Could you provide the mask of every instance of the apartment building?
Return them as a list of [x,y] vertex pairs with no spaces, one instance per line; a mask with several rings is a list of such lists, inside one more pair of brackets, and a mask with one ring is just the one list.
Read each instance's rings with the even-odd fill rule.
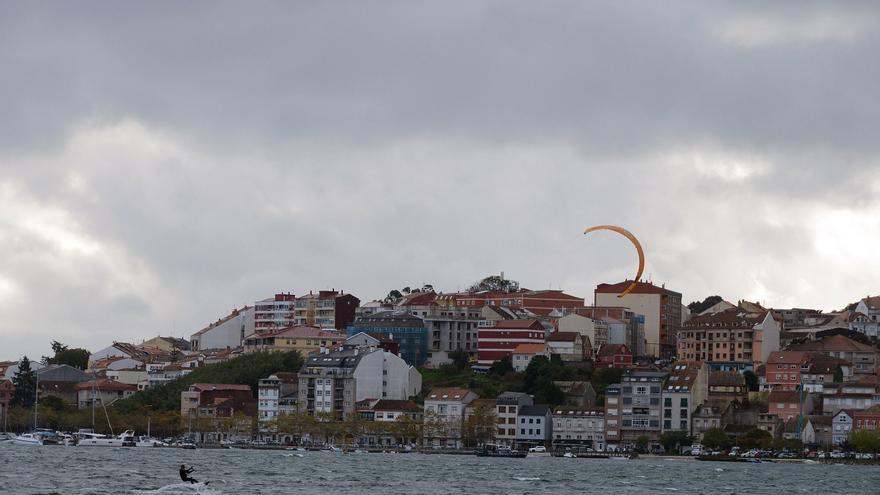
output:
[[500,320],[486,323],[478,329],[478,363],[485,365],[490,365],[494,362],[510,356],[519,344],[546,344],[547,331],[542,323],[536,319],[526,320]]
[[652,444],[657,444],[661,432],[662,400],[662,386],[667,373],[654,371],[645,371],[632,369],[624,372],[620,386],[620,442],[625,446],[634,447],[638,438],[644,435],[648,437]]
[[360,300],[356,296],[335,290],[313,292],[296,298],[294,305],[294,325],[315,325],[325,329],[345,330],[355,319]]
[[676,362],[672,366],[669,374],[663,386],[662,395],[663,404],[662,431],[681,431],[691,435],[692,429],[692,412],[708,398],[709,368],[706,363],[686,362]]
[[253,331],[260,334],[270,334],[282,329],[294,326],[295,322],[294,315],[296,295],[289,293],[278,293],[273,296],[254,303],[253,320]]
[[419,394],[421,390],[421,374],[397,355],[377,348],[362,348],[347,346],[337,350],[326,350],[308,355],[299,373],[299,394],[297,405],[299,411],[311,415],[324,416],[339,419],[346,419],[356,412],[356,403],[366,399],[406,400]]
[[604,409],[593,407],[559,406],[553,409],[552,418],[552,432],[554,446],[591,448],[598,451],[605,451],[605,420]]
[[197,351],[217,349],[229,349],[241,346],[246,336],[253,334],[255,330],[255,308],[250,305],[245,307],[233,310],[230,314],[210,324],[191,335],[190,340],[192,350]]
[[751,363],[756,366],[767,362],[771,353],[779,350],[780,325],[769,311],[759,316],[751,316],[739,308],[734,308],[718,313],[696,316],[684,323],[678,339],[678,358],[682,360],[716,363]]
[[496,443],[501,446],[512,447],[516,439],[517,416],[521,407],[533,405],[533,398],[528,394],[516,392],[504,392],[496,398],[495,412],[497,419],[497,426],[495,438]]
[[594,292],[594,306],[624,306],[634,313],[644,316],[645,355],[658,357],[675,355],[676,347],[676,338],[682,322],[681,303],[681,294],[665,288],[665,285],[657,286],[651,283],[641,282],[636,282],[636,287],[622,298],[618,297],[625,289],[631,285],[632,281],[625,281],[615,284],[599,284]]
[[421,318],[402,310],[396,310],[389,312],[382,312],[357,318],[347,329],[347,336],[351,337],[361,332],[375,336],[383,336],[399,345],[399,354],[407,363],[417,366],[421,366],[427,361],[429,345],[428,329]]
[[463,424],[465,408],[472,402],[478,398],[477,394],[467,389],[455,388],[435,388],[428,393],[424,402],[424,410],[425,426],[423,430],[424,441],[426,445],[441,447],[459,448],[463,446]]

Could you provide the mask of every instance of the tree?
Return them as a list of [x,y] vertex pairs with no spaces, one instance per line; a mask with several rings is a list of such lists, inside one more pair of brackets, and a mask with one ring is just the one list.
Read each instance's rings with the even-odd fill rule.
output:
[[713,449],[727,449],[731,447],[733,443],[730,437],[719,428],[711,428],[704,432],[702,440],[702,444],[707,447]]
[[637,438],[636,443],[636,450],[640,453],[646,452],[648,445],[650,441],[649,437],[645,435],[642,435]]
[[771,447],[773,442],[773,436],[766,430],[756,428],[750,431],[749,431],[737,438],[736,442],[739,447],[747,450],[756,448],[767,449]]
[[493,362],[488,372],[489,374],[497,376],[503,376],[509,373],[513,373],[515,371],[512,365],[512,362],[510,356],[506,356],[498,361]]
[[695,314],[700,313],[720,302],[724,299],[717,295],[713,295],[706,298],[701,302],[696,301],[692,302],[687,306],[690,311]]
[[391,290],[385,298],[383,302],[391,304],[394,304],[400,301],[404,296],[400,291],[395,289],[396,290]]
[[392,423],[390,431],[392,436],[398,444],[405,444],[411,442],[419,442],[422,437],[423,431],[423,422],[409,415],[401,415]]
[[486,407],[477,407],[470,415],[465,422],[464,427],[463,437],[465,445],[471,447],[478,447],[490,442],[495,439],[495,434],[497,419],[493,409]]
[[850,432],[848,439],[853,448],[859,452],[875,453],[880,452],[880,430],[857,429]]
[[14,406],[20,406],[27,409],[32,408],[36,399],[37,375],[31,368],[30,360],[25,355],[19,363],[19,367],[14,375],[12,380],[15,390],[11,403]]
[[494,291],[505,292],[515,292],[519,290],[519,282],[505,279],[497,275],[491,275],[473,284],[468,290],[468,292]]
[[457,371],[463,371],[468,365],[470,361],[470,357],[468,353],[462,349],[458,349],[447,354],[452,361],[452,364]]
[[843,370],[841,366],[837,366],[833,374],[833,382],[836,383],[842,383],[844,378],[843,371]]
[[670,431],[663,433],[660,437],[660,444],[663,445],[664,449],[667,453],[672,452],[678,452],[679,447],[693,444],[693,437],[684,431]]
[[84,349],[78,348],[71,349],[67,346],[57,341],[52,341],[51,346],[53,353],[53,357],[43,357],[43,363],[50,365],[68,365],[78,369],[85,370],[88,366],[90,352]]
[[759,379],[757,375],[753,371],[749,370],[745,370],[743,373],[743,377],[746,384],[749,390],[755,392],[759,391]]

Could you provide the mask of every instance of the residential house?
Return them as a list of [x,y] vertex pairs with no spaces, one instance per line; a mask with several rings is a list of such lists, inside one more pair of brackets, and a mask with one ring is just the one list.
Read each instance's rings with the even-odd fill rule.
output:
[[605,426],[604,409],[593,407],[559,406],[553,409],[552,418],[552,426],[553,444],[555,448],[564,447],[583,447],[601,451],[605,451]]
[[78,406],[78,391],[75,386],[80,383],[88,381],[91,377],[83,371],[79,369],[65,364],[59,365],[47,365],[36,371],[38,378],[40,400],[52,396],[59,398],[65,403],[72,406]]
[[757,428],[768,432],[775,439],[781,438],[784,427],[784,423],[776,414],[762,413],[757,414],[756,426]]
[[644,315],[644,333],[646,342],[645,355],[658,357],[674,355],[676,350],[676,336],[681,326],[681,294],[665,288],[665,285],[657,286],[647,282],[635,282],[635,287],[624,296],[620,297],[624,290],[632,285],[634,281],[626,280],[615,284],[599,284],[594,291],[594,305],[599,306],[623,306],[628,308],[636,314]]
[[157,336],[141,343],[137,347],[144,349],[153,348],[158,349],[165,353],[170,354],[174,352],[182,352],[191,350],[191,346],[190,342],[182,338]]
[[724,424],[723,419],[730,404],[714,403],[705,403],[697,406],[692,415],[692,423],[691,428],[692,434],[696,439],[701,439],[703,434],[708,430],[714,428],[723,428]]
[[850,328],[870,337],[880,337],[880,296],[870,296],[860,300],[855,307],[854,311],[858,316],[850,322]]
[[585,356],[590,356],[590,353],[585,349],[589,338],[585,341],[583,336],[576,332],[560,332],[553,333],[547,337],[547,344],[550,354],[558,354],[563,361],[583,361]]
[[194,383],[181,393],[181,416],[185,418],[194,417],[231,417],[238,413],[253,417],[257,409],[250,386],[238,384],[226,384]]
[[794,391],[774,391],[770,392],[768,399],[768,408],[770,414],[775,414],[783,420],[787,421],[791,418],[800,415],[809,415],[813,409],[813,398],[811,394],[805,392],[801,393]]
[[[417,437],[417,429],[415,425],[422,421],[422,408],[412,400],[382,400],[368,399],[358,404],[358,415],[365,420],[374,422],[374,427],[367,430],[360,442],[364,445],[370,447],[412,445],[418,443],[421,439]],[[413,424],[412,428],[402,426],[406,420],[410,420]]]
[[533,359],[537,356],[544,356],[549,358],[550,354],[547,344],[520,344],[511,352],[511,364],[516,372],[524,372]]
[[481,326],[478,330],[478,363],[485,365],[490,365],[494,362],[510,356],[520,344],[545,344],[547,332],[543,324],[538,319],[529,319],[527,320],[500,320],[493,322],[486,322],[486,326]]
[[118,400],[127,398],[137,392],[137,386],[116,382],[105,378],[76,383],[74,387],[77,393],[77,406],[81,409],[92,407],[93,403],[97,407],[101,407],[112,404]]
[[476,307],[491,306],[506,307],[527,312],[533,316],[546,316],[555,310],[572,309],[584,306],[584,299],[566,293],[561,290],[532,290],[522,289],[511,291],[482,291],[462,293],[447,296],[454,298],[457,305]]
[[[589,342],[592,350],[596,350],[600,347],[608,342],[608,326],[606,322],[600,319],[582,315],[577,312],[573,312],[562,317],[557,320],[558,331],[567,333],[572,332],[579,334],[585,342]],[[588,354],[584,353],[584,358],[592,358],[592,353]]]
[[815,444],[815,440],[816,436],[814,427],[809,417],[800,417],[795,416],[788,419],[785,423],[783,438],[787,440],[798,440],[807,445]]
[[462,431],[465,407],[478,397],[477,394],[466,389],[456,388],[434,388],[425,398],[424,405],[425,425],[423,429],[423,436],[426,444],[440,447],[459,448],[463,446],[463,438]]
[[390,312],[383,312],[357,318],[347,329],[347,336],[351,337],[359,333],[367,333],[373,335],[381,335],[399,344],[399,355],[409,364],[415,366],[422,366],[427,360],[429,346],[428,341],[428,330],[422,319],[402,310],[397,310]]
[[832,443],[834,446],[838,446],[842,445],[848,441],[849,435],[853,428],[853,423],[854,411],[842,409],[835,413],[832,417],[833,432],[832,435]]
[[880,384],[877,376],[864,376],[859,379],[841,383],[825,383],[821,397],[823,405],[822,409],[825,414],[834,414],[842,409],[863,410],[880,403]]
[[328,415],[338,419],[347,419],[356,412],[356,403],[365,399],[377,399],[406,400],[419,394],[421,390],[421,374],[400,357],[389,352],[374,348],[361,348],[349,346],[334,351],[326,350],[308,355],[299,373],[299,394],[297,405],[299,411],[312,415]]
[[288,414],[296,411],[295,406],[298,395],[299,380],[296,373],[279,372],[258,381],[258,420],[262,423],[267,423],[277,419],[281,414]]
[[589,407],[596,405],[596,393],[591,383],[587,381],[555,381],[553,382],[565,395],[565,405],[581,407]]
[[771,390],[789,391],[797,390],[801,383],[801,377],[802,369],[806,370],[808,368],[807,364],[810,358],[810,353],[802,351],[775,351],[771,353],[765,366],[765,378],[767,385]]
[[[594,333],[590,334],[592,344],[596,350],[604,344],[625,344],[637,356],[644,356],[646,347],[645,334],[645,316],[634,312],[624,306],[589,306],[575,309],[573,313],[593,319]],[[560,330],[570,330],[560,326]],[[595,341],[592,336],[596,336]]]
[[516,446],[521,449],[536,446],[541,446],[550,447],[552,436],[552,411],[550,407],[546,405],[527,405],[519,408],[517,418],[517,430],[515,442]]
[[598,349],[596,366],[606,368],[630,368],[633,364],[633,355],[629,348],[624,344],[607,344]]
[[203,351],[215,349],[230,349],[240,347],[243,343],[245,336],[253,334],[255,330],[255,314],[253,306],[245,306],[239,309],[234,309],[230,314],[223,317],[201,329],[190,336],[190,343],[193,351]]
[[855,374],[873,374],[876,368],[877,356],[877,350],[872,346],[858,342],[841,335],[833,335],[817,340],[790,346],[788,350],[820,353],[853,363]]
[[375,334],[369,334],[364,332],[360,332],[345,339],[345,346],[366,347],[374,347],[382,349],[396,355],[400,355],[400,347],[399,343],[395,342],[386,335],[377,333]]
[[334,347],[343,343],[346,339],[346,335],[340,332],[324,330],[317,326],[296,326],[284,329],[279,329],[274,333],[257,333],[247,336],[244,341],[244,352],[267,351],[298,351],[304,355],[320,348]]
[[860,430],[864,429],[869,430],[876,430],[880,425],[880,405],[875,405],[863,410],[856,410],[852,411],[853,417],[853,421],[852,426],[853,430]]
[[853,365],[848,361],[841,359],[832,357],[819,353],[813,353],[805,368],[801,373],[801,381],[805,390],[812,393],[822,394],[824,391],[825,384],[844,382],[851,380],[853,377]]
[[807,417],[810,424],[812,432],[812,438],[808,439],[812,441],[804,441],[806,444],[823,446],[827,448],[833,444],[833,417],[825,415],[811,415]]
[[681,431],[690,434],[691,428],[692,412],[707,399],[709,392],[709,372],[707,363],[684,362],[680,361],[673,364],[663,386],[662,397],[663,402],[662,431]]
[[708,389],[708,400],[713,401],[733,401],[744,402],[748,397],[748,388],[745,382],[743,375],[735,371],[714,371],[709,374]]
[[495,412],[497,425],[495,439],[497,444],[508,447],[512,447],[516,438],[516,426],[519,409],[524,406],[529,406],[533,405],[533,398],[528,394],[516,392],[505,392],[496,397],[496,408]]
[[[495,416],[497,407],[497,403],[496,399],[485,399],[479,398],[474,400],[465,407],[464,418],[464,425],[465,429],[463,435],[468,446],[480,447],[488,443],[496,443],[497,425],[497,417]],[[495,424],[484,423],[476,419],[472,424],[468,422],[473,415],[482,413],[485,419],[492,418]],[[470,434],[471,439],[467,439]]]

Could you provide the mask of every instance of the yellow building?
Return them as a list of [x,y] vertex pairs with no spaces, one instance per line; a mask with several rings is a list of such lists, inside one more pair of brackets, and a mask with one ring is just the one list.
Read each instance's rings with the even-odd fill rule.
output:
[[246,352],[261,350],[289,351],[294,350],[300,351],[304,355],[321,347],[330,347],[342,344],[346,339],[346,335],[340,332],[324,330],[316,326],[295,326],[273,334],[253,334],[245,338],[244,347]]

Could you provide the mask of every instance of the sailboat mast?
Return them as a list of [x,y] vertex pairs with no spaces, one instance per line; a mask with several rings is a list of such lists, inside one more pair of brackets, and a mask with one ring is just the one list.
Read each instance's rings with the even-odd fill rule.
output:
[[35,388],[35,393],[34,416],[34,430],[37,430],[38,415],[39,389],[39,373],[35,370],[36,383]]

